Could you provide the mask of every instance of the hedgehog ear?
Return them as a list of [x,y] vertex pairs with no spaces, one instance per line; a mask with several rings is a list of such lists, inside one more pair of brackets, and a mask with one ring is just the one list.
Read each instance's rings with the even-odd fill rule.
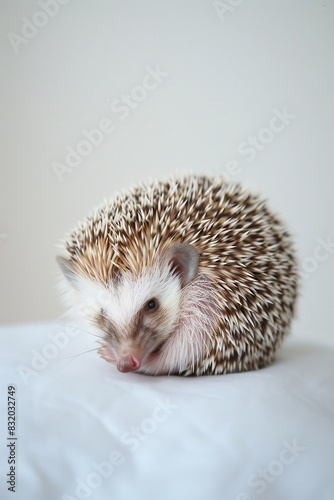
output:
[[65,277],[71,285],[76,286],[77,284],[77,276],[70,261],[67,259],[61,256],[57,256],[56,259],[59,266],[61,270]]
[[198,252],[192,245],[185,243],[178,244],[174,244],[165,252],[164,257],[167,261],[172,271],[181,278],[181,287],[183,287],[189,283],[194,277],[197,271],[198,263],[199,259]]

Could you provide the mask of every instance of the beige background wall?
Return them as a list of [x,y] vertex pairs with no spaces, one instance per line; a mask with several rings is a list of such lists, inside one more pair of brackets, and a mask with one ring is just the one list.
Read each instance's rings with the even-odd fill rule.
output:
[[[298,319],[294,325],[294,334],[334,344],[332,314],[334,289],[333,166],[333,87],[334,3],[324,1],[275,1],[147,0],[143,1],[33,0],[1,1],[1,79],[1,133],[2,153],[0,187],[0,264],[1,282],[0,319],[1,323],[41,321],[57,318],[62,311],[55,287],[57,269],[54,258],[58,239],[104,197],[139,180],[180,171],[210,172],[223,171],[268,197],[273,208],[282,214],[295,236],[302,267],[303,281]],[[102,132],[89,133],[98,126]],[[87,134],[95,145],[87,143]]]

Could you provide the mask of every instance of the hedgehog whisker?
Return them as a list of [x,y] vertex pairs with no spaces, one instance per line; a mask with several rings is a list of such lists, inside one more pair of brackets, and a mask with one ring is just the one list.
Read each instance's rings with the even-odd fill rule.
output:
[[88,333],[88,334],[101,339],[105,338],[102,336],[104,335],[100,335],[96,333],[88,331],[89,330],[85,330],[79,327],[76,327],[76,329],[82,331],[80,332]]
[[[94,348],[83,352],[81,353],[66,357],[62,358],[59,358],[60,362],[62,360],[71,359],[70,363],[80,356],[94,351],[98,351],[100,348],[99,346],[98,348]],[[67,364],[66,366],[68,366]]]

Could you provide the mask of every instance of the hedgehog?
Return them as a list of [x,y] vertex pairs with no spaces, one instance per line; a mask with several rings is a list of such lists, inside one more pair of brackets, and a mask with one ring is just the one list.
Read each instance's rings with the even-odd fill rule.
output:
[[220,175],[198,175],[190,174],[138,184],[104,202],[72,230],[61,243],[61,253],[56,257],[61,270],[61,288],[70,311],[77,313],[99,338],[98,352],[103,359],[116,366],[120,372],[135,372],[151,375],[216,375],[260,369],[272,362],[284,336],[289,332],[295,309],[298,287],[298,268],[291,236],[279,218],[270,211],[265,200],[243,188],[239,183],[230,183]]

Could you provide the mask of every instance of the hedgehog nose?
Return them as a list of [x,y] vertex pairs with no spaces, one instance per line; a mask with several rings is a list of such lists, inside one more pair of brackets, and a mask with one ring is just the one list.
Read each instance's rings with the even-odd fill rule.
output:
[[119,358],[117,362],[117,368],[119,371],[124,373],[127,372],[135,371],[139,369],[141,365],[139,359],[130,353],[129,355]]

